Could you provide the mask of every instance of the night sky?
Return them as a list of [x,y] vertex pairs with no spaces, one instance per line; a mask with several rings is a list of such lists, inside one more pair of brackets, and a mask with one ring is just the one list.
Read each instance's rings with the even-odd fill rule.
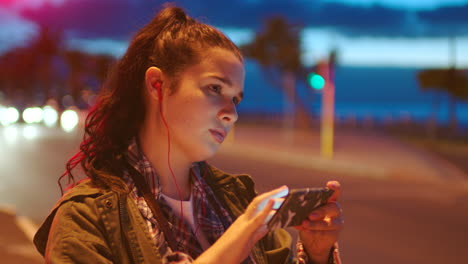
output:
[[[173,2],[185,9],[192,16],[220,28],[238,44],[247,43],[262,26],[265,19],[275,15],[285,16],[292,24],[302,25],[305,29],[303,35],[303,59],[306,64],[323,56],[334,46],[341,50],[343,65],[409,66],[447,66],[448,37],[457,36],[458,65],[468,66],[468,0],[408,0],[404,1],[396,0],[290,0],[245,0],[229,1],[207,0],[202,1],[182,0]],[[34,36],[40,23],[64,31],[69,46],[95,53],[108,53],[118,56],[123,53],[132,34],[151,19],[165,1],[135,0],[0,0],[0,52],[25,43]],[[428,50],[432,53],[428,59]]]

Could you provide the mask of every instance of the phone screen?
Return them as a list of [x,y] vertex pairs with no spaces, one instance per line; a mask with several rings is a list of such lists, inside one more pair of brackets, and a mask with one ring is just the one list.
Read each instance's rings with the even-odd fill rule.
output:
[[305,188],[303,189],[292,189],[286,197],[284,201],[268,223],[268,228],[272,230],[277,228],[281,228],[300,225],[305,218],[315,209],[327,203],[327,200],[330,198],[334,191],[328,188]]

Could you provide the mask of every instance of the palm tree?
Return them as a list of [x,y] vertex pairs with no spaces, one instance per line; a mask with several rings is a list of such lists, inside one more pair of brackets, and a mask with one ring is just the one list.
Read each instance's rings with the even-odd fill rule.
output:
[[70,92],[75,102],[78,100],[82,89],[84,85],[84,79],[87,73],[86,72],[87,70],[86,65],[88,61],[88,55],[80,51],[74,50],[69,50],[64,52],[64,57],[66,62],[68,66],[68,74],[67,81]]
[[27,48],[16,48],[3,54],[0,58],[0,69],[2,81],[2,89],[4,92],[5,98],[10,101],[11,104],[21,107],[31,103],[29,100],[30,96],[33,92],[34,85],[36,81],[34,73],[35,73],[36,63],[32,52]]
[[[450,126],[455,130],[457,126],[456,105],[457,100],[468,101],[468,71],[464,70],[457,70],[453,67],[448,69],[431,69],[420,71],[417,76],[420,86],[423,91],[427,91],[446,92],[450,97],[449,107],[450,119]],[[439,104],[439,98],[435,97],[432,126],[433,131],[437,125],[435,122],[436,109]]]
[[[275,87],[282,88],[285,95],[285,106],[287,102],[291,103],[293,107],[292,112],[285,109],[284,122],[285,128],[290,128],[301,121],[307,121],[300,124],[309,124],[311,120],[305,105],[296,92],[296,81],[298,77],[303,77],[304,73],[303,67],[300,61],[300,32],[303,27],[291,25],[282,17],[273,17],[267,21],[265,28],[263,31],[257,33],[254,41],[241,47],[241,49],[245,56],[255,59],[261,66],[264,72],[267,76],[267,80]],[[286,112],[290,113],[288,118]]]
[[54,69],[53,64],[54,59],[58,59],[61,55],[64,48],[63,45],[63,39],[61,31],[54,31],[45,26],[41,26],[38,36],[34,39],[29,48],[35,58],[35,66],[34,73],[35,71],[37,85],[41,86],[45,98],[50,98],[50,87],[57,85],[58,78],[57,69]]
[[56,70],[58,70],[53,68],[53,60],[60,57],[62,50],[62,39],[60,31],[52,31],[45,26],[41,26],[39,34],[23,47],[17,47],[3,54],[0,58],[0,76],[3,83],[0,89],[4,90],[5,96],[15,104],[19,106],[30,104],[44,103],[33,100],[38,98],[37,95],[41,94],[46,98],[50,98],[50,87],[56,85],[59,80]]

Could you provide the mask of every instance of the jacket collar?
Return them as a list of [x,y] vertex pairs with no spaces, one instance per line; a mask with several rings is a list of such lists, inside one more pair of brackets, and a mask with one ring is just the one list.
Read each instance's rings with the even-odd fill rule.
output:
[[94,186],[89,178],[79,181],[77,185],[72,188],[65,193],[62,197],[55,205],[45,220],[36,233],[33,241],[36,247],[41,254],[44,255],[48,239],[48,237],[53,220],[56,214],[59,207],[68,202],[72,200],[75,200],[86,197],[98,197],[106,192]]
[[[105,190],[95,186],[89,178],[79,182],[78,184],[66,192],[53,208],[35,235],[34,239],[34,243],[39,252],[44,255],[51,226],[54,218],[59,207],[70,201],[82,199],[86,197],[97,197],[111,193],[111,190]],[[220,189],[229,189],[229,186],[236,181],[236,177],[235,177],[212,166],[205,162],[199,162],[199,166],[207,166],[212,173],[208,173],[206,176],[206,180],[215,193],[219,193]],[[232,215],[232,203],[231,206],[225,207]],[[224,197],[218,195],[223,201],[225,203]]]

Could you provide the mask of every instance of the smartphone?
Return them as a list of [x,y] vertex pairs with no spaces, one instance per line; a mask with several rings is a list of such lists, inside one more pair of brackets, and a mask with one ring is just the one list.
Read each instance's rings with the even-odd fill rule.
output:
[[289,192],[284,201],[270,220],[267,225],[270,230],[275,230],[273,229],[300,225],[305,218],[315,209],[327,203],[327,200],[330,198],[334,191],[326,187],[324,188],[315,188],[293,189]]

